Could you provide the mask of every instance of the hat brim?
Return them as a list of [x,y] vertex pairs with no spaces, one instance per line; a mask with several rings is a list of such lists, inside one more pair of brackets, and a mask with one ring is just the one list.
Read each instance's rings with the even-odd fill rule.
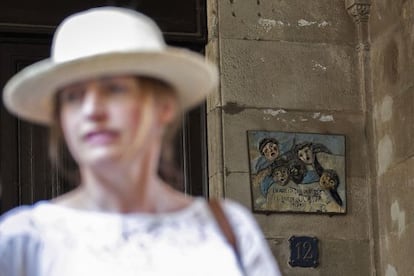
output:
[[11,112],[24,119],[42,124],[48,124],[52,121],[53,100],[54,94],[65,85],[99,76],[127,74],[153,77],[165,81],[174,87],[178,94],[179,103],[184,111],[189,109],[200,103],[218,83],[218,73],[216,67],[208,62],[200,55],[181,48],[168,47],[164,50],[156,52],[118,52],[86,57],[67,62],[57,63],[48,58],[27,67],[18,73],[6,84],[3,94],[4,104]]

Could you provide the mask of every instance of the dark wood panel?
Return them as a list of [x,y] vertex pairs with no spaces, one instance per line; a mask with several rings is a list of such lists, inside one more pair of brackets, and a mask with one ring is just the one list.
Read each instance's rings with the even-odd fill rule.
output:
[[67,16],[76,12],[90,8],[111,5],[116,6],[129,7],[140,11],[150,16],[158,23],[168,40],[187,41],[198,41],[202,42],[206,40],[205,21],[205,0],[168,0],[170,1],[158,0],[122,1],[95,0],[81,1],[83,0],[61,1],[49,0],[33,1],[29,0],[11,1],[2,0],[0,3],[0,31],[7,32],[35,32],[52,33],[57,25]]
[[182,134],[183,154],[182,165],[186,174],[184,180],[186,193],[197,196],[203,196],[207,197],[208,193],[208,181],[207,158],[207,141],[205,109],[205,104],[203,104],[192,110],[185,115],[184,123],[185,127]]
[[[0,166],[2,189],[2,193],[1,210],[6,210],[21,204],[28,204],[32,203],[36,200],[46,199],[52,197],[50,186],[51,182],[50,177],[51,166],[47,160],[47,147],[46,142],[47,131],[45,128],[21,122],[7,111],[1,101],[0,110],[0,122],[1,126],[0,139]],[[6,81],[16,72],[30,64],[46,57],[49,52],[49,43],[47,42],[42,44],[0,43],[0,84],[2,88]]]

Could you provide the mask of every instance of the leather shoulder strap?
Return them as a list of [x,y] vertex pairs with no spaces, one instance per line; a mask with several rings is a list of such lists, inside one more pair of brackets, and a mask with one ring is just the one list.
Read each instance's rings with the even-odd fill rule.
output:
[[232,228],[225,214],[219,201],[219,200],[215,199],[211,199],[209,202],[209,206],[211,211],[215,218],[221,230],[229,244],[233,247],[234,251],[238,254],[238,250],[235,236]]

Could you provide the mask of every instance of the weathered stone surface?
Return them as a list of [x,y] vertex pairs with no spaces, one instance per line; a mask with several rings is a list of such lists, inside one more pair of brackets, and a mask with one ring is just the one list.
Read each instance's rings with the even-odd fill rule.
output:
[[367,157],[367,149],[364,128],[365,128],[363,114],[361,113],[349,113],[322,111],[314,112],[303,112],[280,109],[241,109],[240,113],[228,112],[223,114],[224,156],[224,161],[226,169],[230,172],[249,172],[249,160],[248,151],[247,130],[257,130],[299,132],[330,134],[341,134],[346,136],[346,143],[347,175],[351,177],[363,177],[367,176],[367,168],[369,160]]
[[394,142],[395,140],[395,162],[399,163],[409,157],[414,155],[414,145],[413,141],[414,133],[414,86],[405,92],[396,96],[394,100],[394,109],[392,118],[389,127],[389,132],[393,137]]
[[224,178],[225,192],[226,197],[234,200],[240,203],[246,207],[251,210],[251,194],[250,189],[249,174],[245,173],[226,173]]
[[291,267],[287,264],[290,257],[289,244],[288,240],[290,236],[283,238],[268,239],[269,244],[272,251],[279,263],[283,275],[300,276],[330,276],[334,275],[353,276],[366,276],[370,275],[370,265],[369,244],[369,240],[357,240],[327,239],[321,236],[317,236],[319,239],[320,265],[316,268],[307,268]]
[[338,44],[353,44],[355,37],[355,29],[351,19],[346,12],[343,0],[332,0],[310,1],[292,0],[270,1],[229,1],[219,1],[220,35],[221,38],[230,38],[254,40],[277,40],[301,42],[328,42]]
[[414,230],[414,210],[412,207],[414,183],[414,158],[411,158],[406,161],[396,166],[389,170],[379,178],[379,215],[381,227],[379,228],[380,234],[380,238],[381,252],[383,261],[381,270],[384,274],[389,265],[394,267],[399,275],[410,275],[412,272],[412,263],[407,261],[406,257],[411,255],[414,247],[414,238],[412,234]]
[[[263,230],[267,238],[276,238],[282,236],[289,236],[293,234],[300,235],[313,235],[331,239],[368,239],[369,235],[368,230],[369,221],[367,218],[369,214],[369,202],[368,185],[367,180],[359,178],[348,178],[346,186],[347,188],[347,214],[333,216],[313,214],[274,213],[270,215],[259,214],[255,214],[256,219]],[[248,173],[227,173],[225,176],[225,191],[226,197],[237,201],[251,209],[251,205],[250,182]]]
[[414,212],[412,206],[414,180],[414,146],[412,139],[414,132],[414,78],[414,68],[413,64],[414,52],[414,0],[378,0],[373,2],[370,24],[372,44],[371,60],[373,89],[374,93],[374,119],[376,127],[378,163],[378,224],[376,228],[379,232],[380,268],[377,268],[382,275],[412,275],[412,265],[406,258],[412,254],[414,246],[414,237],[410,234],[414,231],[413,222]]
[[[359,95],[358,78],[358,66],[354,49],[356,34],[352,18],[346,14],[343,0],[324,0],[309,2],[296,0],[264,1],[229,0],[214,2],[219,5],[210,12],[210,45],[207,50],[209,56],[220,56],[222,80],[221,94],[217,93],[209,99],[209,114],[215,121],[208,131],[218,131],[213,141],[223,145],[213,145],[209,155],[222,151],[224,160],[212,156],[210,181],[220,184],[210,191],[219,195],[221,186],[227,197],[232,198],[251,208],[250,188],[246,130],[261,130],[294,131],[345,134],[347,138],[347,214],[343,216],[289,214],[255,215],[264,231],[285,275],[372,275],[369,227],[379,232],[380,264],[377,273],[381,275],[412,275],[411,263],[407,259],[414,247],[414,239],[411,234],[414,230],[412,201],[414,184],[414,144],[412,140],[414,129],[414,34],[414,0],[373,0],[370,19],[372,84],[373,98],[365,98],[374,103],[375,142],[376,156],[369,155],[365,138],[366,128],[364,116],[364,95]],[[321,266],[316,269],[290,268],[287,264],[289,253],[287,240],[292,234],[315,235],[321,239]],[[378,224],[370,226],[371,198],[369,185],[378,190]],[[378,158],[378,183],[371,184],[367,170],[374,157]],[[333,120],[320,121],[331,116]]]
[[212,110],[207,113],[207,136],[208,164],[208,172],[209,176],[213,176],[220,173],[222,174],[224,166],[223,163],[223,145],[222,138],[223,140],[222,131],[222,112],[220,108],[215,108],[217,109]]
[[370,30],[371,38],[373,41],[382,36],[388,36],[390,35],[389,31],[393,28],[395,24],[403,23],[407,28],[413,28],[414,16],[412,12],[414,9],[414,1],[410,0],[375,0],[370,2],[372,3],[370,17]]
[[413,64],[414,56],[414,26],[414,18],[413,22],[410,26],[411,30],[405,30],[407,25],[395,25],[390,32],[386,36],[380,37],[372,43],[371,57],[372,77],[374,96],[374,101],[379,102],[385,95],[394,96],[400,93],[404,93],[409,88],[414,86],[414,68]]
[[209,177],[209,197],[212,198],[223,198],[225,197],[224,192],[224,185],[223,181],[224,177],[222,173],[218,173],[214,175]]
[[219,21],[218,14],[218,1],[220,0],[208,0],[207,2],[206,0],[207,8],[207,26],[208,40],[218,38],[219,34],[218,25]]
[[259,108],[279,107],[293,109],[316,110],[361,110],[361,96],[358,92],[355,58],[355,51],[353,47],[329,45],[325,44],[302,44],[281,42],[232,40],[233,39],[220,39],[221,55],[222,84],[221,89],[223,105],[234,103],[241,105]]
[[[389,245],[389,250],[382,250],[382,254],[385,261],[382,263],[381,272],[385,275],[390,266],[395,268],[395,271],[400,275],[412,275],[412,262],[407,259],[407,256],[412,256],[412,249],[414,246],[414,238],[412,235],[408,235],[401,239],[396,238],[395,235],[390,234],[381,237],[381,242]],[[414,228],[413,223],[406,226],[406,231],[413,234]]]
[[335,275],[348,276],[350,275],[355,276],[364,276],[371,275],[369,240],[354,240],[351,239],[347,240],[322,240],[321,243],[321,265],[320,269],[322,270],[320,275],[327,276]]
[[[219,54],[218,39],[211,39],[206,46],[206,58],[210,61],[219,66]],[[217,107],[222,105],[221,100],[220,79],[219,81],[219,85],[215,91],[213,91],[208,95],[206,103],[207,111],[208,112],[216,108]]]
[[377,147],[378,155],[379,155],[378,162],[379,174],[383,173],[385,169],[401,162],[414,155],[414,145],[413,141],[414,133],[414,86],[403,93],[399,93],[393,96],[385,96],[382,102],[379,102],[376,107],[375,117],[378,121],[377,130],[377,135],[379,139]]

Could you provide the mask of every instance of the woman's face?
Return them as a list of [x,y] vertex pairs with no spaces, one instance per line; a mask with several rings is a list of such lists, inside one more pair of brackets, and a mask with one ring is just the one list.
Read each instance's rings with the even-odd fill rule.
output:
[[175,102],[168,100],[155,100],[154,94],[148,88],[144,90],[136,77],[128,76],[117,76],[94,79],[69,85],[63,88],[58,96],[61,108],[61,122],[63,133],[71,153],[80,166],[111,162],[119,162],[125,159],[129,160],[144,149],[148,148],[155,143],[161,143],[164,126],[171,121],[175,114]]

